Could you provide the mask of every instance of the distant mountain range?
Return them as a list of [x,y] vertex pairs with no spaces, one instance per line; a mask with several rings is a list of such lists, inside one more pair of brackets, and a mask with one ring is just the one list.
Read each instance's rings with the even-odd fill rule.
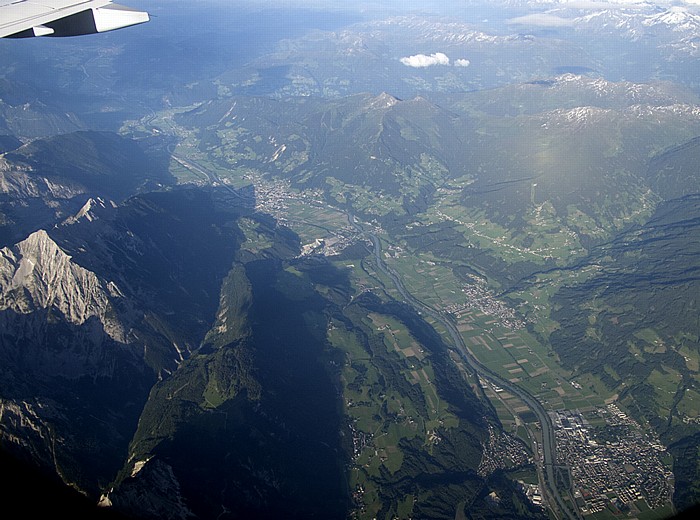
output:
[[[597,223],[594,229],[576,231],[584,235],[608,234],[617,228],[615,219],[627,219],[655,199],[650,183],[663,190],[657,179],[646,179],[648,158],[697,134],[700,109],[696,95],[665,82],[643,85],[564,74],[549,80],[537,81],[490,91],[447,95],[434,102],[421,97],[403,101],[384,93],[378,96],[360,95],[338,100],[298,99],[274,100],[266,98],[235,97],[206,103],[177,117],[180,124],[199,133],[222,167],[245,166],[292,181],[298,187],[322,188],[332,204],[346,199],[333,187],[338,182],[345,185],[350,197],[361,185],[372,188],[394,203],[393,218],[405,216],[428,206],[438,188],[448,186],[452,179],[468,175],[472,180],[463,194],[463,204],[484,209],[489,216],[506,222],[514,216],[523,219],[532,202],[532,186],[536,184],[535,201],[552,203],[561,219],[575,206]],[[609,200],[609,194],[634,194],[630,200]],[[376,205],[369,209],[368,216],[379,211]],[[697,184],[692,176],[683,182]],[[236,124],[235,139],[229,129]]]
[[134,142],[112,133],[83,131],[37,139],[23,146],[20,140],[7,140],[8,148],[0,159],[0,245],[8,245],[43,227],[48,227],[61,220],[74,216],[92,195],[118,202],[138,191],[153,188],[160,182],[169,182],[169,174],[159,169]]

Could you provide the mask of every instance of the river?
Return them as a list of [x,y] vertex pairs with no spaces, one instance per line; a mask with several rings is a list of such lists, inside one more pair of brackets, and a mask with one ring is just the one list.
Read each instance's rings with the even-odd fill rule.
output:
[[352,214],[347,214],[349,223],[370,239],[373,245],[374,255],[377,266],[392,282],[407,304],[411,305],[416,311],[430,316],[444,326],[449,333],[458,352],[464,360],[476,374],[520,398],[537,417],[542,435],[542,465],[543,471],[542,480],[545,484],[545,496],[554,515],[558,518],[565,518],[571,520],[578,520],[582,518],[578,510],[572,510],[564,500],[558,488],[555,474],[556,462],[556,442],[553,424],[545,408],[537,399],[522,388],[503,378],[484,365],[470,353],[462,336],[451,319],[413,296],[405,287],[399,275],[385,263],[382,257],[381,242],[377,236],[364,230]]

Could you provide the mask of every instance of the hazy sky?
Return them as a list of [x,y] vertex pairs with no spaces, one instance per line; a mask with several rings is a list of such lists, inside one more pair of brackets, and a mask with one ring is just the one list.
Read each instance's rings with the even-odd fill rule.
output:
[[302,7],[356,9],[360,10],[379,9],[385,9],[424,10],[438,12],[445,9],[453,9],[457,7],[467,7],[475,5],[485,5],[496,6],[500,4],[529,8],[546,8],[559,5],[579,9],[642,8],[654,5],[666,7],[675,5],[680,6],[700,5],[700,0],[652,0],[648,1],[632,0],[438,0],[351,0],[347,1],[335,0],[244,0],[237,2],[231,2],[227,0],[210,0],[227,3],[233,6],[237,3],[244,5],[252,5],[272,7]]
[[[466,11],[477,6],[485,6],[492,9],[500,5],[518,8],[519,15],[525,15],[528,10],[538,13],[556,8],[558,14],[561,7],[583,10],[622,9],[649,9],[654,6],[669,8],[674,6],[680,9],[690,8],[695,12],[700,12],[700,0],[654,0],[650,1],[630,0],[198,0],[197,5],[204,9],[209,4],[230,7],[232,11],[243,8],[252,9],[263,9],[306,8],[337,11],[352,11],[374,16],[385,14],[389,15],[404,12],[424,12],[434,14],[453,14]],[[124,3],[156,13],[170,5],[184,4],[191,6],[191,0],[124,0]],[[549,14],[550,18],[542,18],[542,25],[567,25],[561,19],[553,18],[554,14]]]

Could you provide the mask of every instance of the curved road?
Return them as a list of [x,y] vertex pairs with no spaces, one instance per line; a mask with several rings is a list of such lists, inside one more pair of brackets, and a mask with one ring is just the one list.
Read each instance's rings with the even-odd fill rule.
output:
[[[568,507],[557,488],[555,472],[556,462],[556,452],[554,427],[547,412],[539,401],[523,389],[503,378],[484,365],[470,353],[461,335],[452,320],[416,298],[407,290],[398,274],[385,264],[381,256],[382,251],[380,239],[375,235],[364,230],[351,213],[345,213],[349,223],[372,241],[377,267],[390,278],[404,300],[418,311],[429,315],[442,324],[448,331],[458,352],[476,374],[488,380],[521,399],[536,416],[541,426],[542,440],[542,461],[544,472],[545,493],[550,504],[555,503],[557,508],[550,508],[557,518],[564,517],[570,520],[578,520],[582,518],[579,512]],[[237,194],[236,190],[223,183],[217,175],[191,160],[173,155],[173,158],[186,168],[205,175],[212,184],[218,183]]]
[[431,316],[446,327],[460,355],[477,374],[520,398],[536,416],[541,426],[542,440],[542,455],[544,470],[544,481],[547,488],[546,493],[551,502],[555,502],[558,509],[552,512],[558,517],[563,516],[571,520],[579,520],[581,516],[578,511],[572,511],[565,502],[557,488],[555,475],[556,457],[555,436],[553,424],[547,412],[540,402],[526,391],[503,378],[484,365],[469,352],[463,338],[451,320],[434,309],[416,298],[408,292],[398,274],[385,264],[381,256],[381,243],[377,236],[364,230],[352,214],[348,214],[348,222],[372,241],[376,263],[379,269],[390,278],[405,301],[419,311]]

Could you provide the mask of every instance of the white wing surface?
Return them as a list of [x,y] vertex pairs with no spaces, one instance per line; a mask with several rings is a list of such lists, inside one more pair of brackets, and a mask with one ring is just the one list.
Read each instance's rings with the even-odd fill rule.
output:
[[0,0],[0,37],[17,38],[39,36],[73,36],[105,32],[146,22],[150,19],[148,13],[112,3],[108,0]]

